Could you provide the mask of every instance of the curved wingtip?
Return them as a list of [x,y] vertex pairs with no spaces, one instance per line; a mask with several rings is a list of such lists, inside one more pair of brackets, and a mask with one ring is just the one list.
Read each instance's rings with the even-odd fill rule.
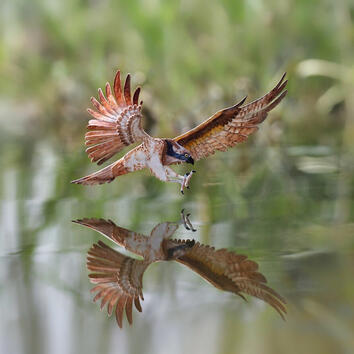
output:
[[238,102],[235,106],[236,107],[240,107],[246,100],[248,96],[247,94],[243,99],[240,99],[242,100]]
[[93,224],[99,223],[98,222],[103,219],[89,218],[82,218],[84,219],[80,219],[72,220],[73,223],[85,226],[91,228],[92,228]]
[[287,74],[287,72],[284,72],[281,77],[281,78],[278,83],[275,87],[275,89],[277,89],[282,85],[283,85],[282,90],[285,87],[288,81],[287,79],[285,82],[283,82]]

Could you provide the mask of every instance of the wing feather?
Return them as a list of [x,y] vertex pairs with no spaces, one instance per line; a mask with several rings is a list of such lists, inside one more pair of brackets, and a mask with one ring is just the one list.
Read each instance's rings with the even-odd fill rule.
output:
[[141,90],[140,87],[137,87],[134,93],[133,98],[133,104],[138,105],[140,90]]
[[133,103],[131,97],[130,75],[128,74],[124,85],[124,89],[122,93],[120,77],[120,71],[118,71],[115,77],[113,91],[115,96],[113,96],[110,84],[106,82],[106,97],[101,88],[98,91],[99,101],[92,96],[91,101],[96,110],[88,109],[88,112],[94,119],[89,120],[85,137],[86,152],[91,160],[99,165],[106,161],[125,147],[136,142],[140,142],[146,134],[141,125],[141,120],[142,116],[141,112],[142,104],[138,103],[140,88],[137,88],[134,93]]
[[122,328],[123,316],[123,314],[127,298],[126,296],[121,296],[118,301],[118,302],[116,306],[116,313],[115,311],[116,316],[116,320],[119,327]]
[[124,96],[126,105],[130,105],[132,104],[131,97],[131,92],[130,83],[131,81],[130,74],[128,74],[125,82],[124,89]]
[[[146,250],[148,249],[150,242],[148,237],[144,235],[124,228],[117,225],[111,220],[100,219],[92,218],[83,218],[85,219],[73,220],[74,224],[75,223],[83,225],[97,231],[109,239],[113,241],[117,244],[136,254],[143,256]],[[97,252],[108,252],[100,250]]]
[[143,274],[149,264],[145,262],[128,257],[112,249],[99,240],[98,244],[94,244],[88,252],[87,263],[88,270],[98,272],[89,274],[90,281],[97,285],[90,291],[96,293],[93,302],[101,300],[100,306],[101,310],[107,305],[107,311],[110,316],[113,312],[116,305],[115,313],[118,326],[122,329],[123,313],[125,309],[128,321],[132,325],[132,303],[134,302],[138,311],[141,312],[139,297],[142,297],[142,280]]
[[125,103],[123,99],[121,87],[120,72],[120,70],[119,70],[116,75],[114,81],[114,90],[115,96],[117,100],[119,106],[121,107],[125,105]]
[[114,97],[112,93],[111,87],[109,83],[107,82],[105,86],[107,99],[110,106],[114,112],[119,113],[119,108],[115,98]]
[[231,107],[226,108],[216,113],[211,117],[193,129],[175,138],[176,142],[188,149],[195,160],[198,160],[213,154],[217,151],[224,151],[246,140],[248,136],[258,129],[257,125],[261,123],[266,119],[268,112],[277,106],[287,93],[285,89],[287,83],[284,79],[286,74],[284,73],[281,79],[278,83],[272,90],[262,97],[250,103],[243,105],[246,97],[238,103]]
[[[280,315],[283,319],[286,313],[285,300],[275,291],[266,285],[267,280],[264,275],[258,272],[258,265],[255,261],[250,260],[244,255],[240,255],[222,248],[216,251],[214,247],[203,245],[197,242],[186,254],[175,260],[185,265],[197,273],[213,285],[222,290],[231,292],[244,298],[243,293],[256,297],[266,302],[274,308]],[[183,240],[172,240],[181,244],[188,242]]]
[[130,325],[132,325],[132,309],[133,299],[132,297],[128,297],[127,299],[125,308],[126,312],[127,319]]
[[[134,304],[136,308],[139,312],[142,312],[142,310],[140,302],[139,297],[135,297],[134,300]],[[143,301],[143,298],[142,299]]]

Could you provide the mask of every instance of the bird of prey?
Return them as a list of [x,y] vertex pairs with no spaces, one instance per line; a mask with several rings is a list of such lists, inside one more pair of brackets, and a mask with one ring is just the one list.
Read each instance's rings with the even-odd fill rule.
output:
[[[154,262],[174,260],[187,266],[217,288],[226,291],[236,294],[245,299],[244,294],[248,294],[263,300],[272,306],[280,315],[283,319],[286,313],[285,300],[276,292],[266,285],[266,278],[259,272],[257,263],[248,259],[247,256],[234,253],[224,249],[215,250],[215,248],[190,240],[170,239],[178,227],[179,223],[166,222],[156,225],[151,232],[150,237],[119,227],[110,220],[90,218],[73,221],[97,231],[125,249],[142,257],[142,259],[136,259],[122,254],[111,248],[101,241],[93,245],[88,252],[87,261],[87,269],[94,272],[89,275],[90,281],[97,285],[90,290],[95,293],[94,301],[101,300],[101,310],[107,304],[108,315],[112,315],[115,306],[115,314],[118,325],[122,329],[123,314],[125,310],[129,324],[132,324],[132,307],[133,301],[138,312],[142,311],[140,300],[143,300],[142,285],[143,274],[149,265]],[[188,217],[184,217],[184,225],[193,229]]]
[[248,104],[244,104],[246,97],[237,104],[219,111],[193,129],[173,139],[152,137],[146,133],[142,127],[142,101],[139,102],[140,87],[139,86],[131,97],[130,74],[127,75],[123,89],[122,89],[119,70],[115,76],[113,92],[109,83],[106,83],[106,97],[99,88],[99,101],[92,97],[91,101],[96,110],[88,109],[88,113],[93,117],[88,124],[85,137],[86,151],[91,160],[99,165],[106,161],[125,147],[135,143],[141,143],[117,161],[100,170],[85,177],[72,181],[72,183],[87,185],[100,184],[110,182],[119,176],[135,171],[148,168],[154,176],[162,181],[179,183],[181,186],[180,190],[183,194],[184,188],[189,187],[189,183],[194,171],[188,172],[184,176],[177,174],[169,165],[183,162],[194,164],[195,161],[213,154],[218,150],[224,151],[246,140],[248,136],[258,129],[258,125],[266,119],[268,112],[277,106],[287,93],[286,88],[285,73],[279,82],[272,90],[262,97]]

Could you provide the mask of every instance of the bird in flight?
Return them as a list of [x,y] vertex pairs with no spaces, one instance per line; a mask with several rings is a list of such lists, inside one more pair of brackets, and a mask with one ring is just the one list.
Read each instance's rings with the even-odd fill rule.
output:
[[[110,220],[90,218],[72,221],[79,224],[84,225],[99,232],[120,246],[143,258],[137,259],[122,254],[100,241],[92,246],[88,252],[87,261],[87,269],[94,272],[89,275],[90,281],[95,285],[91,290],[95,295],[93,301],[101,300],[101,310],[107,303],[107,311],[110,316],[115,310],[115,315],[118,326],[122,329],[123,314],[125,310],[129,324],[132,325],[132,313],[133,301],[138,312],[142,311],[140,300],[144,300],[142,290],[143,285],[142,281],[144,272],[151,263],[163,261],[176,261],[188,267],[217,288],[238,295],[246,300],[243,294],[252,295],[270,304],[280,315],[284,319],[286,314],[285,301],[279,294],[266,285],[267,280],[258,270],[258,264],[244,256],[224,249],[217,250],[213,247],[192,240],[170,239],[181,223],[166,222],[155,225],[149,237],[118,226]],[[194,230],[187,216],[182,211],[182,220],[186,228]]]
[[146,168],[150,169],[151,173],[161,181],[178,183],[181,185],[180,192],[184,194],[184,188],[189,188],[189,183],[194,171],[188,172],[183,176],[176,173],[169,165],[185,162],[193,165],[195,161],[213,154],[218,150],[224,151],[246,140],[248,136],[258,129],[258,125],[266,119],[268,112],[277,106],[287,93],[285,89],[287,81],[284,74],[279,82],[272,90],[262,97],[248,104],[244,104],[246,97],[233,106],[220,110],[196,127],[185,133],[172,139],[166,138],[154,138],[147,134],[142,127],[142,101],[139,102],[140,87],[139,86],[131,97],[130,74],[127,75],[123,89],[121,85],[120,71],[118,71],[114,79],[113,92],[109,83],[105,83],[106,96],[102,90],[98,89],[99,101],[92,96],[91,101],[96,110],[88,109],[88,113],[94,118],[89,121],[85,136],[86,152],[91,160],[99,165],[106,161],[125,147],[135,143],[141,143],[117,161],[98,171],[82,178],[72,181],[72,183],[87,185],[101,184],[112,181],[118,176]]

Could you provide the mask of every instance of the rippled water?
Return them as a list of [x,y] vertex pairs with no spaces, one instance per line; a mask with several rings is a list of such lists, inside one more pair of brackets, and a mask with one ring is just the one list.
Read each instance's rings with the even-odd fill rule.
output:
[[[351,217],[343,221],[337,211],[345,205],[338,193],[340,178],[334,151],[298,147],[284,150],[270,149],[265,153],[254,144],[248,144],[252,169],[241,170],[242,149],[215,157],[197,165],[198,172],[193,178],[190,191],[183,198],[174,184],[163,184],[144,172],[122,177],[108,185],[89,188],[70,184],[70,180],[84,174],[91,166],[85,161],[75,166],[75,156],[58,151],[51,142],[41,142],[33,147],[34,153],[30,159],[24,150],[21,157],[4,164],[1,180],[1,218],[0,295],[1,309],[0,332],[0,352],[5,353],[235,353],[352,353],[354,348],[354,288],[353,284],[354,254],[354,225]],[[157,222],[178,220],[181,208],[186,208],[197,231],[193,234],[181,227],[176,234],[180,238],[194,238],[219,248],[224,247],[246,255],[259,263],[261,272],[267,276],[268,284],[287,299],[288,316],[285,323],[272,308],[260,301],[251,298],[247,304],[234,295],[217,290],[186,268],[174,262],[153,264],[145,273],[143,313],[134,312],[132,328],[124,318],[123,331],[117,328],[114,317],[110,318],[93,303],[85,263],[86,252],[94,241],[102,238],[97,233],[71,223],[72,218],[92,217],[111,218],[121,226],[147,234]]]

